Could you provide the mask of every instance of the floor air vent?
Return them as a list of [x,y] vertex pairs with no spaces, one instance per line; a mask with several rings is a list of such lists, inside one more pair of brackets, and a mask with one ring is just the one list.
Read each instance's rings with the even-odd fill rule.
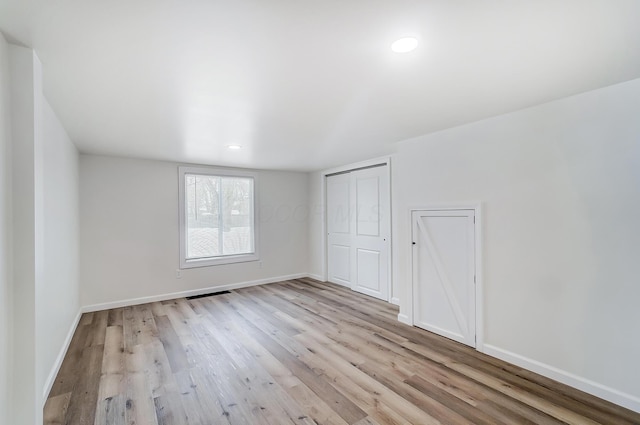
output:
[[204,294],[186,297],[187,300],[191,300],[196,299],[207,297],[220,295],[224,294],[228,294],[231,292],[229,291],[220,291],[222,292],[217,292]]

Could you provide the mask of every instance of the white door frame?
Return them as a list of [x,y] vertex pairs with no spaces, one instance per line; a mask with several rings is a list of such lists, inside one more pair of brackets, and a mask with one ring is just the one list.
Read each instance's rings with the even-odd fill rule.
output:
[[[417,207],[413,207],[409,209],[408,217],[410,225],[408,230],[412,233],[413,225],[413,212],[421,211],[473,210],[475,215],[475,223],[474,227],[475,237],[475,274],[476,278],[475,297],[476,343],[475,350],[483,352],[484,331],[483,318],[483,298],[482,253],[482,227],[481,202],[468,202],[466,203],[445,203],[429,204],[425,206]],[[414,250],[412,246],[410,255],[411,299],[409,304],[411,307],[411,326],[415,323],[414,319],[415,311],[414,305],[416,294],[416,282],[414,270]],[[410,234],[409,240],[413,245],[413,235]]]
[[385,301],[391,302],[394,296],[393,292],[392,275],[392,251],[393,245],[392,222],[391,212],[393,208],[391,203],[392,197],[391,174],[391,157],[380,157],[360,162],[324,170],[321,173],[322,184],[321,182],[323,219],[322,222],[322,230],[323,236],[322,240],[323,246],[323,273],[322,280],[326,281],[328,277],[328,259],[327,216],[326,212],[327,206],[327,198],[326,177],[333,174],[344,173],[370,167],[386,165],[386,178],[389,189],[389,227],[388,260],[388,274],[387,278],[389,299]]

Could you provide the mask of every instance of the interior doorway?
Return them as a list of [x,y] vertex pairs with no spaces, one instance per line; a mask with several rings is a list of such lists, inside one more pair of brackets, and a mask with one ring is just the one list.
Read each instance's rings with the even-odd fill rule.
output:
[[328,274],[328,281],[348,287],[355,291],[387,301],[390,301],[390,230],[391,220],[389,170],[388,162],[326,175],[327,270]]
[[412,241],[413,249],[412,258],[413,280],[413,322],[417,326],[476,348],[476,275],[476,211],[472,209],[438,209],[412,211]]

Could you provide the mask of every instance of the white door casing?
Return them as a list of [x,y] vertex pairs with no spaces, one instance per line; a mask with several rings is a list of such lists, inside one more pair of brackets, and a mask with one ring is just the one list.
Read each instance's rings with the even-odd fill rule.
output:
[[450,210],[425,210],[412,212],[412,233],[413,249],[412,258],[413,276],[414,324],[420,327],[476,348],[476,256],[475,211],[471,209],[452,209]]
[[351,288],[356,291],[388,301],[389,295],[390,205],[388,171],[387,166],[379,166],[326,176],[326,180],[328,280]]

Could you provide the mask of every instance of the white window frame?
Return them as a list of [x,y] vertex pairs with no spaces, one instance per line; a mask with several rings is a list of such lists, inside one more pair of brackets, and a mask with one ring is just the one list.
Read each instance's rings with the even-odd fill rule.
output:
[[[179,182],[179,207],[180,269],[184,269],[254,261],[259,261],[259,240],[257,195],[257,174],[248,171],[240,170],[233,170],[205,167],[198,167],[178,166]],[[254,245],[252,253],[211,257],[194,259],[187,259],[186,205],[185,175],[190,174],[206,175],[224,177],[238,177],[251,178],[253,182],[252,216]]]

